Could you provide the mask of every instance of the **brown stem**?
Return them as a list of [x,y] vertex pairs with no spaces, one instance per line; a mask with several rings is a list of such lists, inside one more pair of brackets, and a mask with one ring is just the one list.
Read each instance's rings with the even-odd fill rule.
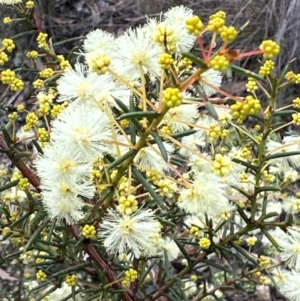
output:
[[[20,171],[24,177],[28,178],[29,182],[35,187],[38,192],[40,192],[40,187],[39,189],[40,182],[39,180],[34,173],[31,172],[31,171],[22,160],[16,160],[18,161],[14,162],[13,154],[8,153],[7,155],[9,158],[16,166]],[[7,150],[8,150],[8,147],[2,135],[0,135],[0,149]]]
[[[95,249],[90,243],[84,242],[83,241],[82,246],[85,251],[93,261],[97,264],[100,269],[104,271],[108,280],[116,290],[124,290],[123,286],[116,280],[115,274],[100,256]],[[81,232],[78,226],[79,225],[74,224],[73,225],[69,225],[69,228],[76,239],[79,240],[81,237]],[[128,301],[133,301],[133,299],[129,296],[128,292],[124,291],[122,294],[123,296],[123,300]]]
[[45,28],[43,20],[41,19],[39,11],[35,8],[33,16],[34,22],[35,25],[39,32],[45,32]]

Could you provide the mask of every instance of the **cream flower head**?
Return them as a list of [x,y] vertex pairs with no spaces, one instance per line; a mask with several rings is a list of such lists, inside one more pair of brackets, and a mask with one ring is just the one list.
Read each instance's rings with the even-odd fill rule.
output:
[[136,258],[143,256],[147,257],[158,253],[158,246],[155,242],[158,234],[160,236],[161,225],[154,217],[154,212],[150,210],[146,210],[142,209],[131,215],[122,215],[116,210],[109,209],[100,226],[99,236],[103,241],[104,246],[108,253],[121,254],[132,252]]

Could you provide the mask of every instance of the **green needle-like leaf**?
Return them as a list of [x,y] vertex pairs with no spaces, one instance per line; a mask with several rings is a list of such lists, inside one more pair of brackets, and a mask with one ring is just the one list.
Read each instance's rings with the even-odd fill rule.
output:
[[151,186],[151,185],[143,176],[136,168],[132,168],[132,171],[134,175],[141,183],[144,187],[150,194],[154,200],[161,208],[165,210],[167,209],[164,203],[157,193],[155,191]]
[[258,74],[251,71],[245,69],[241,67],[237,66],[233,64],[231,64],[231,68],[238,73],[245,75],[245,76],[254,78],[261,81],[263,80],[263,77]]
[[132,156],[136,153],[136,151],[131,149],[132,150],[130,150],[122,156],[113,162],[108,166],[108,170],[111,170],[115,168],[119,165],[121,165],[124,161]]
[[264,157],[263,160],[264,162],[270,160],[280,158],[286,157],[290,157],[298,155],[300,155],[300,151],[295,151],[291,152],[280,153],[269,155]]
[[12,145],[13,145],[13,141],[9,133],[5,127],[2,127],[2,131],[4,139],[6,143],[9,147]]
[[162,141],[160,136],[157,133],[153,132],[151,134],[155,141],[160,151],[163,158],[167,163],[168,160],[168,155],[165,147]]
[[296,112],[295,110],[277,110],[279,111],[275,111],[273,114],[273,116],[286,116],[284,115],[290,116]]
[[182,53],[182,57],[184,58],[188,58],[189,59],[200,67],[204,69],[204,70],[208,69],[207,65],[206,64],[203,60],[196,56],[190,53]]
[[50,220],[49,218],[46,218],[43,222],[35,231],[28,241],[25,247],[23,252],[25,253],[26,252],[30,249],[31,246],[39,235],[47,225]]
[[232,161],[236,163],[238,163],[256,172],[257,167],[248,162],[246,162],[242,160],[236,158],[232,158]]
[[240,246],[238,244],[234,243],[232,243],[232,245],[236,250],[238,252],[243,256],[246,258],[256,266],[258,265],[256,264],[258,264],[256,259],[252,257],[249,253]]
[[11,182],[4,184],[6,185],[0,186],[0,192],[4,191],[8,189],[17,185],[18,185],[19,179],[17,180],[15,180]]
[[259,193],[265,191],[280,191],[280,188],[279,187],[269,186],[265,186],[261,187],[258,187],[257,189],[257,193]]
[[82,269],[91,265],[91,263],[89,262],[85,262],[83,263],[82,263],[60,271],[51,275],[51,278],[55,278],[62,275],[66,275],[77,271],[78,272],[82,271]]
[[159,116],[157,112],[153,111],[141,111],[137,112],[133,112],[125,113],[118,117],[118,120],[129,119],[131,119],[138,118],[138,119],[147,117],[155,118]]

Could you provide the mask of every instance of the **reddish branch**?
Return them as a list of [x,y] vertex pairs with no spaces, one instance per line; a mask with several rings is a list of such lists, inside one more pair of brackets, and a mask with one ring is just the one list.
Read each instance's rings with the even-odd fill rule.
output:
[[[97,264],[100,269],[104,271],[108,280],[112,285],[115,289],[120,290],[124,290],[124,289],[120,283],[116,280],[115,274],[104,261],[99,255],[98,253],[92,245],[86,242],[82,242],[82,246],[85,251],[93,261]],[[76,224],[74,224],[69,226],[69,228],[73,234],[76,238],[78,241],[81,237],[81,232],[79,228]],[[127,292],[123,292],[123,300],[128,301],[133,301],[133,299],[131,298]]]

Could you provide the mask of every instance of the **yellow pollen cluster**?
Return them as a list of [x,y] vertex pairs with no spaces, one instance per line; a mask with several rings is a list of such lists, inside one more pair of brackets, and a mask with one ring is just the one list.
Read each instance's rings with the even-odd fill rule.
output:
[[197,38],[203,30],[204,28],[204,26],[199,16],[195,15],[186,20],[186,29],[189,34],[194,34]]
[[280,46],[274,41],[270,40],[266,40],[262,42],[259,48],[263,51],[263,57],[266,59],[271,59],[275,57],[279,54],[280,50]]
[[61,105],[54,105],[51,110],[50,112],[53,119],[57,118],[58,115],[67,107],[67,103],[65,103]]
[[205,237],[202,237],[199,241],[199,243],[200,247],[204,249],[208,249],[210,247],[211,243],[210,239]]
[[226,210],[222,212],[220,216],[222,219],[227,220],[231,217],[232,213],[233,212],[229,211]]
[[38,103],[41,104],[52,104],[54,96],[54,95],[47,93],[49,94],[44,93],[40,93],[37,95]]
[[37,281],[45,281],[47,279],[47,275],[41,270],[40,270],[36,273],[36,277]]
[[4,237],[10,233],[11,231],[9,227],[4,227],[2,230],[2,234]]
[[157,185],[159,188],[159,195],[163,197],[172,197],[175,191],[176,187],[176,186],[171,180],[167,179],[162,179],[158,181]]
[[63,70],[64,70],[71,67],[70,62],[67,60],[63,60],[60,64],[60,69]]
[[300,113],[294,113],[293,115],[292,113],[292,118],[293,118],[292,122],[297,125],[300,125]]
[[172,88],[170,87],[163,91],[163,101],[169,109],[177,106],[180,106],[182,103],[183,95],[179,90],[178,88]]
[[108,56],[101,54],[99,54],[97,53],[87,57],[87,61],[89,68],[89,69],[91,72],[95,72],[99,75],[106,73],[110,64],[111,64],[111,61]]
[[247,237],[246,242],[248,246],[254,246],[256,244],[257,240],[258,239],[254,236],[252,236],[248,238]]
[[50,104],[48,103],[42,103],[39,105],[39,109],[38,110],[40,114],[45,116],[49,114],[51,107],[50,109]]
[[273,70],[275,66],[275,63],[274,62],[270,60],[266,60],[262,66],[261,66],[259,71],[259,75],[264,76],[270,75]]
[[177,64],[179,69],[182,70],[187,71],[191,70],[192,66],[192,61],[189,59],[185,57],[186,58],[184,58],[177,63],[179,64]]
[[11,122],[12,121],[13,121],[17,120],[18,116],[18,113],[16,112],[12,112],[14,113],[8,114],[8,117]]
[[193,281],[197,281],[198,277],[198,276],[194,274],[190,276],[190,279]]
[[209,130],[209,135],[208,133],[209,137],[210,137],[216,140],[220,138],[222,130],[221,127],[216,125],[217,124],[211,123],[209,127],[210,127]]
[[162,177],[158,174],[154,172],[148,171],[146,172],[146,176],[148,180],[153,182],[154,185],[157,185],[159,181]]
[[300,82],[300,74],[298,73],[299,74],[295,74],[295,76],[293,80],[293,81],[295,84],[299,84]]
[[38,57],[38,52],[34,50],[33,50],[31,52],[30,50],[27,54],[27,57],[33,59],[39,58]]
[[228,152],[228,148],[226,147],[221,147],[219,151],[220,151],[221,154],[227,153]]
[[158,24],[155,30],[153,38],[154,42],[162,46],[167,46],[168,50],[173,52],[176,48],[176,39],[175,37],[173,28],[169,25],[168,25],[163,22],[159,24]]
[[26,263],[33,262],[34,260],[34,251],[28,251],[24,253],[20,256],[20,259],[24,262],[28,262]]
[[[37,257],[35,261],[36,263],[40,263],[45,261],[45,259],[40,257]],[[42,251],[36,256],[47,256],[48,254],[46,252]]]
[[220,135],[221,139],[226,139],[224,138],[228,137],[229,133],[229,130],[226,129],[222,129],[221,133],[221,137]]
[[131,283],[137,280],[138,276],[138,272],[135,270],[131,268],[127,271],[125,271],[125,278],[122,282],[122,284],[124,287],[128,287],[130,284]]
[[218,175],[221,176],[223,176],[229,173],[231,164],[231,161],[229,157],[225,155],[217,154],[216,154],[213,162],[212,171],[213,172]]
[[47,46],[47,42],[46,42],[48,35],[49,34],[45,33],[40,32],[37,38],[38,46],[40,48],[45,48]]
[[219,33],[222,28],[225,24],[226,13],[223,11],[218,11],[218,12],[210,16],[208,26],[208,30],[211,31]]
[[126,128],[130,126],[130,120],[128,119],[123,119],[120,121],[120,125],[122,128]]
[[50,98],[51,96],[51,99],[55,98],[58,94],[57,90],[53,89],[54,88],[49,88],[47,96],[48,95]]
[[70,63],[69,61],[65,59],[63,55],[58,55],[56,58],[57,61],[60,65],[60,69],[64,70],[70,67],[71,67]]
[[122,213],[129,215],[137,211],[138,209],[138,201],[136,200],[134,195],[129,195],[128,197],[122,196],[120,198],[118,202],[119,202],[118,210]]
[[44,81],[41,79],[37,79],[37,80],[33,82],[33,87],[36,89],[40,89],[44,87]]
[[18,92],[23,90],[24,86],[24,82],[20,79],[16,77],[12,80],[12,81],[10,85],[10,89],[13,91],[14,91]]
[[296,108],[300,108],[300,97],[298,97],[294,99],[293,102],[293,107]]
[[[125,192],[126,190],[127,192],[130,184],[129,185],[129,181],[128,178],[126,176],[122,176],[122,177],[119,182],[118,184],[118,188],[121,195],[123,195]],[[116,176],[112,174],[112,177]]]
[[268,173],[268,171],[264,170],[263,173],[263,177],[264,181],[269,182],[273,182],[275,180],[275,176],[273,175]]
[[270,259],[267,257],[262,255],[262,256],[259,257],[259,266],[262,268],[266,268],[270,263]]
[[18,186],[20,190],[25,191],[29,188],[30,184],[27,178],[22,178],[24,177],[20,178],[19,183],[18,181]]
[[99,169],[93,169],[91,173],[94,180],[95,179],[100,179],[102,175]]
[[228,59],[227,59],[225,55],[215,55],[210,61],[210,65],[214,70],[221,71],[225,71],[228,67],[230,63]]
[[225,20],[226,16],[226,12],[225,12],[221,10],[219,11],[218,11],[210,16],[210,19],[221,18]]
[[171,55],[167,53],[163,53],[163,55],[162,53],[159,59],[159,63],[161,67],[161,68],[166,69],[168,69],[174,62],[174,60]]
[[14,78],[16,77],[15,72],[9,69],[8,69],[1,71],[1,77],[0,77],[3,84],[11,84]]
[[2,51],[1,53],[0,51],[0,65],[2,66],[8,61],[8,57],[6,53]]
[[261,126],[258,124],[256,124],[254,128],[255,128],[256,131],[260,131],[261,130]]
[[254,97],[250,95],[248,96],[247,96],[244,102],[245,103],[237,102],[236,103],[236,104],[231,105],[232,115],[233,118],[238,120],[236,121],[241,124],[246,118],[247,116],[255,114],[259,112],[261,108],[260,100],[252,98]]
[[26,117],[26,126],[27,124],[30,128],[29,130],[38,123],[38,119],[37,115],[33,112],[29,112]]
[[8,173],[7,169],[0,169],[0,176],[6,176]]
[[285,76],[285,80],[286,79],[296,84],[299,84],[300,82],[300,74],[296,74],[292,71],[289,71]]
[[221,39],[225,42],[230,42],[234,40],[237,36],[237,30],[232,26],[228,27],[224,25],[219,31]]
[[47,115],[50,113],[51,105],[53,101],[54,95],[48,93],[48,94],[43,93],[39,93],[37,96],[38,101],[39,105],[39,109],[38,110],[41,115]]
[[10,218],[13,222],[16,221],[19,216],[19,213],[17,212],[12,212]]
[[12,21],[13,20],[9,17],[4,17],[3,22],[5,24],[10,24]]
[[9,202],[13,200],[12,196],[7,194],[3,196],[3,201],[5,202]]
[[297,214],[298,213],[300,212],[300,200],[297,200],[293,205],[294,210]]
[[162,132],[170,136],[171,135],[173,134],[172,127],[167,125],[166,125],[161,128],[161,132]]
[[270,279],[266,276],[263,275],[259,277],[259,282],[263,285],[269,285],[270,283]]
[[251,158],[251,149],[248,147],[243,147],[242,151],[241,156],[243,159],[250,160]]
[[86,224],[82,229],[82,236],[83,236],[88,239],[91,238],[96,238],[96,232],[97,234],[95,227],[92,225],[90,225]]
[[199,228],[195,226],[191,226],[191,228],[189,230],[190,235],[194,237],[198,237],[200,233],[200,229]]
[[11,180],[12,181],[18,180],[22,178],[22,174],[18,171],[16,173],[15,171],[12,175]]
[[15,49],[15,45],[13,40],[11,39],[5,38],[4,40],[3,38],[2,44],[5,49],[9,52],[11,52]]
[[[110,175],[111,180],[114,180],[117,174],[117,170],[113,170]],[[124,177],[122,177],[120,181],[122,181],[122,178]]]
[[76,286],[77,280],[77,279],[76,275],[67,275],[65,279],[65,283],[66,282],[68,286]]
[[26,8],[31,9],[34,7],[34,1],[32,1],[30,0],[26,2]]
[[48,132],[47,129],[43,127],[44,128],[38,128],[37,130],[38,136],[38,140],[42,142],[49,142],[50,136],[49,130]]
[[262,139],[262,135],[259,135],[255,136],[255,138],[259,144],[260,142],[261,144]]
[[249,76],[248,81],[246,84],[247,92],[253,92],[258,89],[258,87],[255,79],[251,77],[250,78]]
[[39,72],[39,76],[42,78],[46,79],[52,77],[54,73],[54,70],[50,68],[46,68],[44,69]]

